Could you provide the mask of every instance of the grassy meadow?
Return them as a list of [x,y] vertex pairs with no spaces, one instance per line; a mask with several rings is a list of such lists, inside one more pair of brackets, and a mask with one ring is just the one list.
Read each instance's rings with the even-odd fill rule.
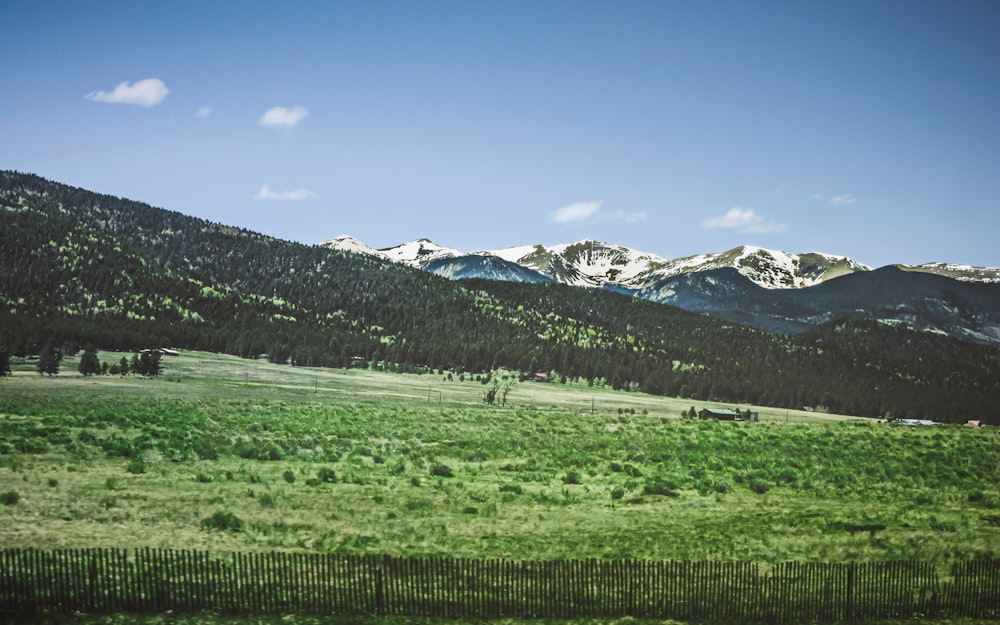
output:
[[[163,359],[164,373],[157,379],[79,376],[74,358],[64,359],[61,375],[40,377],[29,363],[14,362],[14,375],[0,380],[0,548],[153,547],[235,551],[295,551],[517,559],[623,558],[688,560],[811,561],[923,559],[941,562],[1000,556],[1000,435],[994,427],[977,430],[956,426],[909,427],[823,414],[761,408],[759,423],[702,421],[683,418],[681,413],[713,404],[555,383],[514,383],[504,406],[483,405],[484,384],[467,374],[402,375],[364,371],[295,368],[213,354],[187,352]],[[122,354],[100,353],[101,359],[116,362]]]

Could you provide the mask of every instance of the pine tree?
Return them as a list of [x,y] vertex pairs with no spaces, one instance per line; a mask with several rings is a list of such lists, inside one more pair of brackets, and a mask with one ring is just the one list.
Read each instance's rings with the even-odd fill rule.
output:
[[37,365],[37,369],[40,375],[55,375],[59,373],[59,367],[61,359],[61,355],[57,349],[52,347],[50,343],[46,343],[40,352]]
[[10,365],[10,354],[8,350],[4,349],[0,349],[0,377],[12,375],[12,371]]
[[78,372],[85,376],[101,373],[101,364],[98,357],[98,350],[94,345],[89,344],[85,347],[78,366]]

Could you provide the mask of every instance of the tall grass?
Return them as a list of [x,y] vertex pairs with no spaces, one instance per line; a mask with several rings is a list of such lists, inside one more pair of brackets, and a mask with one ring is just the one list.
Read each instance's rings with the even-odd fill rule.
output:
[[[531,405],[511,401],[508,408],[428,402],[426,387],[419,399],[394,400],[398,376],[359,377],[365,395],[352,397],[349,374],[316,372],[341,385],[338,395],[246,387],[232,374],[214,382],[197,376],[197,359],[181,382],[59,379],[7,379],[0,405],[0,482],[19,493],[16,505],[0,506],[0,546],[148,546],[520,558],[746,559],[755,561],[870,559],[962,559],[1000,556],[1000,491],[994,476],[1000,461],[1000,437],[994,429],[910,428],[859,420],[786,420],[777,415],[756,424],[679,419],[680,410],[665,418],[651,398],[641,411],[593,410],[586,389],[517,389],[510,395],[537,393]],[[202,522],[218,511],[238,515],[240,532],[215,532]],[[367,393],[375,379],[385,379],[384,402]],[[284,367],[271,382],[291,383],[295,374]],[[599,395],[603,401],[640,399],[623,393]]]

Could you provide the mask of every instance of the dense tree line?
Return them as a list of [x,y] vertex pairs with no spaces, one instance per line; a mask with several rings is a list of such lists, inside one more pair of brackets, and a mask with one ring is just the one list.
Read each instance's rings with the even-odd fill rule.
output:
[[15,355],[38,354],[46,342],[74,353],[86,344],[124,351],[169,346],[231,353],[246,357],[267,353],[274,362],[341,367],[360,362],[464,371],[510,370],[551,372],[559,379],[579,379],[622,389],[693,398],[800,408],[806,406],[867,416],[896,415],[952,420],[997,419],[994,403],[1000,392],[1000,354],[996,348],[864,321],[837,321],[797,337],[774,334],[610,292],[551,284],[525,284],[479,281],[454,282],[378,259],[284,241],[126,200],[54,183],[32,175],[0,171],[0,347]]

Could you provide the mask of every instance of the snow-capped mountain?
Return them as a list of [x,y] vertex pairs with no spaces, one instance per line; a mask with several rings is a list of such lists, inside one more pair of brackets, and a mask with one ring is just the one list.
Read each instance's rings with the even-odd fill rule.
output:
[[342,251],[384,258],[389,258],[379,251],[366,245],[350,235],[340,235],[319,244],[320,246]]
[[[430,270],[441,275],[471,277],[475,275],[474,266],[487,267],[480,257],[492,256],[534,271],[553,281],[569,285],[596,288],[613,288],[634,291],[649,287],[668,276],[732,267],[758,285],[769,289],[802,288],[821,283],[832,278],[872,268],[845,257],[817,253],[795,254],[744,245],[724,252],[698,255],[669,260],[653,254],[599,241],[585,240],[552,246],[530,245],[468,253],[439,245],[424,238],[389,248],[375,250],[348,236],[341,236],[321,244],[336,249],[372,254],[424,270],[440,259],[450,259],[450,263],[436,263]],[[499,276],[508,274],[502,266],[494,263],[484,277],[492,279],[509,279]]]
[[870,267],[845,257],[819,253],[794,254],[752,246],[741,246],[725,252],[697,255],[674,260],[657,272],[659,278],[686,273],[700,272],[729,267],[733,268],[759,286],[772,289],[803,288],[816,285],[833,278],[861,271],[871,271]]
[[[377,251],[346,234],[320,244],[334,249],[377,256],[422,269],[442,259],[450,259],[449,263],[435,263],[433,272],[448,277],[454,276],[520,280],[532,275],[509,271],[500,263],[484,263],[481,257],[492,256],[534,271],[553,281],[569,285],[635,291],[653,287],[664,279],[673,276],[731,267],[757,285],[769,289],[798,289],[817,285],[835,278],[859,272],[872,271],[871,267],[846,257],[815,252],[795,254],[753,246],[742,246],[726,251],[669,259],[623,246],[592,240],[550,246],[526,245],[470,253],[439,245],[427,239],[420,239]],[[927,263],[919,265],[894,265],[904,271],[936,274],[962,281],[1000,283],[1000,268],[977,267],[944,263]],[[475,266],[487,268],[486,275],[476,276]]]
[[376,251],[350,237],[341,236],[322,244],[330,248],[376,255],[451,279],[477,278],[513,282],[555,282],[573,286],[616,290],[647,300],[704,313],[767,331],[797,333],[838,318],[857,317],[907,326],[995,344],[1000,343],[1000,269],[934,263],[914,266],[896,265],[875,269],[845,257],[819,253],[794,254],[752,246],[741,246],[728,251],[670,259],[616,245],[590,240],[552,246],[532,245],[466,253],[423,239]]
[[537,271],[555,281],[574,286],[597,287],[615,287],[629,289],[641,288],[656,270],[666,264],[666,260],[655,255],[598,241],[585,240],[572,243],[547,247],[539,245],[528,247],[510,248],[487,253],[496,255]]
[[379,252],[391,260],[414,267],[423,268],[429,263],[435,260],[464,255],[464,253],[456,249],[443,247],[427,239],[423,238],[393,247],[380,249]]
[[962,281],[975,282],[1000,283],[1000,268],[978,267],[967,265],[938,262],[912,266],[908,265],[895,265],[902,270],[936,274]]

